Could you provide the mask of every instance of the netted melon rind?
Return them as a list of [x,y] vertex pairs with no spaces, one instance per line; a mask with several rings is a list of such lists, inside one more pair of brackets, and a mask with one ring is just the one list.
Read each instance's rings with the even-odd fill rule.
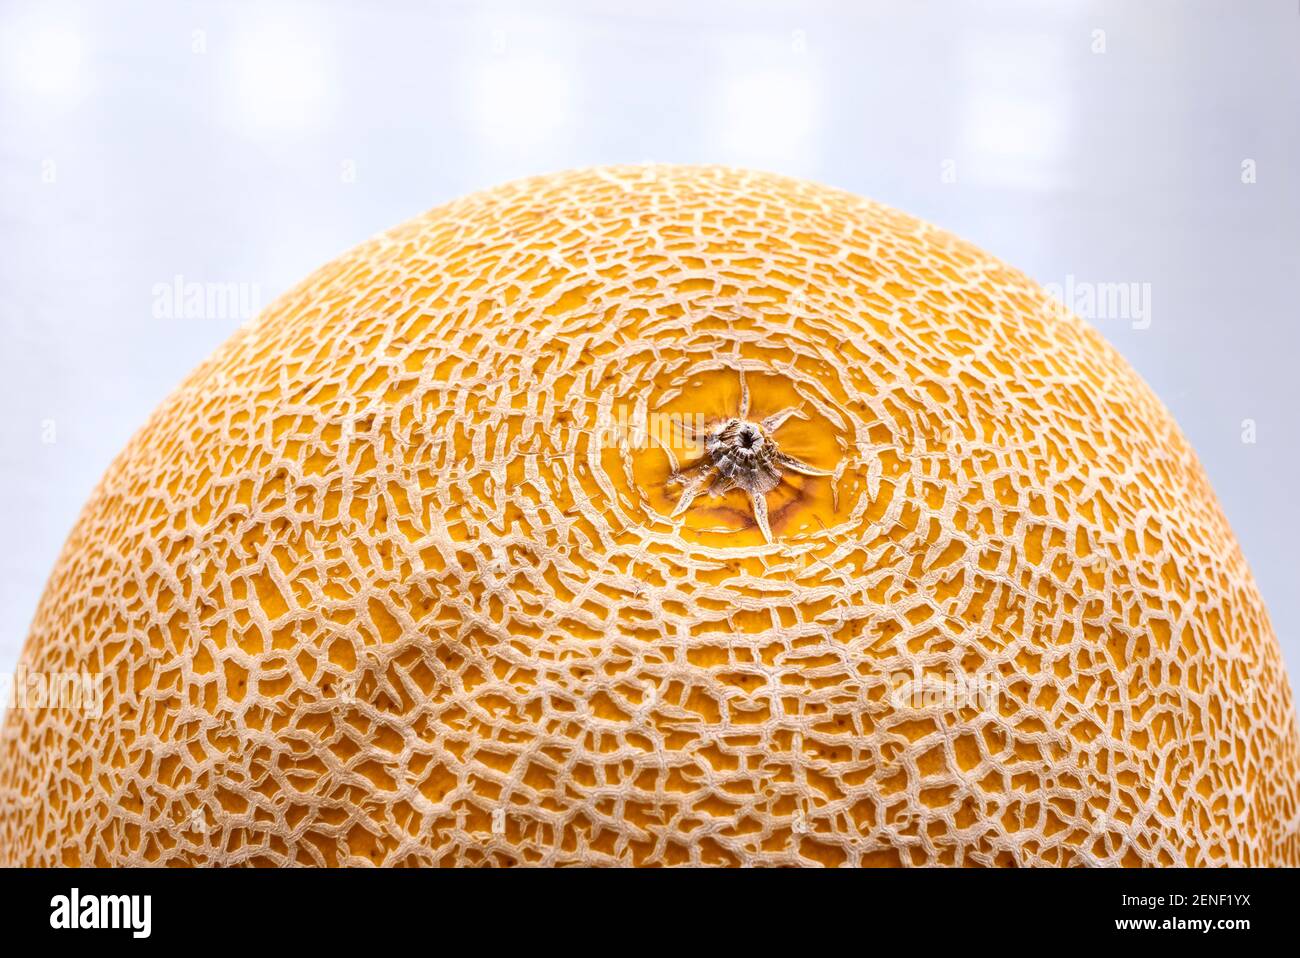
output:
[[[48,709],[11,711],[0,750],[0,864],[1300,864],[1298,728],[1280,653],[1255,585],[1200,466],[1166,410],[1112,348],[1025,277],[951,235],[881,205],[782,177],[718,168],[626,166],[534,178],[463,199],[404,224],[328,264],[226,344],[168,399],[109,469],[70,536],[37,611],[21,664],[30,671],[101,671],[111,678],[102,717]],[[689,386],[689,369],[735,363],[810,382],[843,425],[852,494],[832,527],[743,548],[689,538],[629,483],[631,453],[592,440],[600,407],[657,384]],[[993,676],[995,704],[899,702],[891,677],[906,673]]]

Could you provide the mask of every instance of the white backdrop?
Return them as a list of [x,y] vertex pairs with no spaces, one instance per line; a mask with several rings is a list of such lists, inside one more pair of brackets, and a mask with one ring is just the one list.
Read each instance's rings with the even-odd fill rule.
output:
[[[93,484],[149,411],[251,311],[357,241],[440,202],[508,178],[578,165],[649,160],[750,165],[814,179],[885,201],[957,232],[1068,295],[1127,290],[1132,299],[1094,310],[1094,321],[1160,393],[1199,452],[1268,602],[1294,681],[1300,677],[1300,497],[1297,492],[1300,333],[1291,285],[1300,269],[1300,11],[1298,0],[1147,0],[1135,2],[788,2],[334,3],[0,0],[0,526],[0,671],[11,670],[54,557]],[[208,316],[168,308],[178,281],[236,285],[236,305]]]

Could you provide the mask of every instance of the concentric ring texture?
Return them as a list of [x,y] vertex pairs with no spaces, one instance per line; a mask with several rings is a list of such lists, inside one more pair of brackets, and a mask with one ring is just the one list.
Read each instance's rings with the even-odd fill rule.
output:
[[[448,204],[361,245],[308,278],[190,375],[111,466],[70,536],[32,623],[23,668],[104,676],[103,712],[11,709],[0,750],[0,862],[7,864],[829,864],[1300,864],[1300,747],[1289,686],[1261,598],[1200,465],[1166,410],[1116,352],[1023,275],[949,234],[874,202],[787,178],[722,168],[650,166],[591,169],[525,180]],[[771,435],[780,448],[830,475],[792,475],[766,498],[772,541],[762,536],[743,494],[705,495],[674,516],[687,451],[651,434],[663,417],[713,423],[738,415],[743,397],[754,421],[794,410]]]

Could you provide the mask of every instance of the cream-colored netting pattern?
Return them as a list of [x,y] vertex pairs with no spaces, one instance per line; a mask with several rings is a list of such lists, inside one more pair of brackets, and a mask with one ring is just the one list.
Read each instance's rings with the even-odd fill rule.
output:
[[[1159,401],[1104,341],[1015,271],[946,233],[877,204],[789,179],[717,168],[626,167],[540,177],[467,198],[405,224],[329,264],[234,337],[180,387],[112,465],[72,533],[33,621],[24,668],[106,674],[103,716],[47,709],[11,711],[0,751],[0,864],[1298,864],[1297,722],[1278,647],[1247,567],[1194,455]],[[797,400],[826,447],[801,451],[835,472],[774,520],[770,546],[732,515],[718,529],[670,515],[670,490],[642,487],[660,451],[601,441],[599,422],[666,402],[712,404],[739,374]],[[986,695],[907,695],[900,674],[919,686],[978,676]]]

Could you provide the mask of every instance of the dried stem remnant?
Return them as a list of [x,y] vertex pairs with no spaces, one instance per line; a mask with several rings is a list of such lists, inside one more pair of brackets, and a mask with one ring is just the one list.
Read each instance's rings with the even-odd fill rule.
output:
[[792,416],[804,417],[797,409],[789,408],[757,423],[749,420],[749,393],[743,370],[740,374],[741,398],[739,415],[722,421],[706,429],[702,435],[685,429],[689,441],[703,444],[703,456],[683,469],[675,470],[671,479],[685,486],[672,514],[674,518],[683,515],[702,491],[710,495],[722,495],[734,489],[742,489],[748,496],[755,522],[767,542],[772,542],[766,496],[783,482],[784,472],[794,472],[809,476],[831,476],[831,472],[816,468],[780,450],[771,434]]

